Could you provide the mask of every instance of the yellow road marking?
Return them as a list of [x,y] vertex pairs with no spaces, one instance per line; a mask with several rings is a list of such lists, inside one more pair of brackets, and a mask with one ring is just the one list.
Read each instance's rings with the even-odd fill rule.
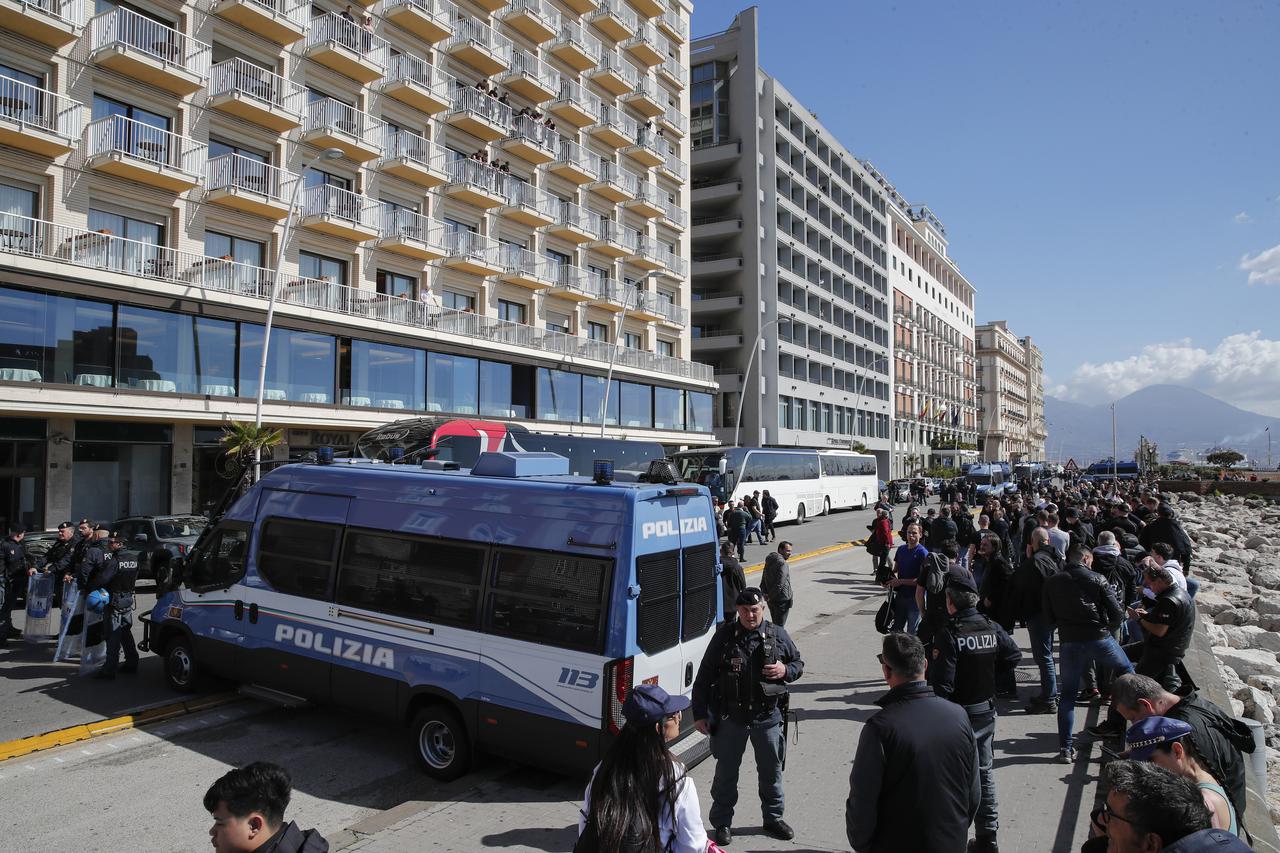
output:
[[[788,562],[793,563],[802,560],[839,551],[850,549],[856,546],[865,544],[865,539],[823,547],[815,550],[792,556]],[[758,563],[744,568],[745,574],[752,574],[762,571],[764,564]]]

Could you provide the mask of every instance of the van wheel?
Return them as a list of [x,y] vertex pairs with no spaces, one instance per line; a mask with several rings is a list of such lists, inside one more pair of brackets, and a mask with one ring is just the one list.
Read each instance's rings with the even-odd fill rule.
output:
[[192,649],[191,641],[184,636],[178,635],[168,643],[164,655],[164,669],[165,679],[172,688],[180,692],[189,693],[197,691],[203,680],[203,676]]
[[800,525],[804,524],[806,519],[806,512],[804,504],[802,503],[798,506],[797,513],[797,524]]
[[461,777],[471,768],[472,748],[469,736],[462,721],[452,709],[442,704],[433,704],[419,711],[415,717],[412,728],[417,748],[417,757],[424,771],[430,776],[438,780],[448,782]]
[[828,516],[831,511],[830,501],[829,497],[825,497],[821,514],[824,517]]

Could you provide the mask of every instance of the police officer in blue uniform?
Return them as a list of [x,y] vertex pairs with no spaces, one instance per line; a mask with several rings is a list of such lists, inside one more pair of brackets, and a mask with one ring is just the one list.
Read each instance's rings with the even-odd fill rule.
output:
[[0,545],[0,646],[12,637],[20,636],[20,632],[13,628],[11,613],[16,605],[19,583],[25,583],[28,575],[28,564],[22,541],[25,535],[25,527],[19,524],[9,527],[8,536]]
[[782,771],[785,753],[785,718],[788,704],[786,685],[801,677],[804,665],[800,653],[784,628],[764,620],[765,596],[758,587],[744,588],[735,599],[736,618],[721,625],[711,639],[693,685],[692,706],[696,728],[711,738],[711,751],[717,762],[711,790],[713,802],[710,811],[714,842],[725,847],[732,841],[731,827],[738,796],[737,788],[740,765],[748,740],[753,746],[758,772],[764,831],[777,838],[789,841],[795,833],[783,819]]
[[999,678],[1011,674],[1022,657],[1019,648],[1000,625],[977,611],[978,595],[976,587],[969,577],[952,575],[948,580],[946,591],[948,618],[934,634],[928,671],[929,682],[937,695],[961,705],[967,712],[977,745],[981,798],[975,822],[976,838],[969,843],[969,853],[997,853],[998,818],[993,763],[993,743],[996,719],[995,695]]
[[[121,567],[118,554],[123,544],[123,535],[113,532],[109,538],[88,549],[86,558],[87,578],[85,590],[105,589],[110,597],[102,617],[106,627],[106,655],[103,668],[93,677],[108,680],[114,679],[117,671],[125,673],[137,673],[139,657],[132,634],[132,614],[134,607],[134,592],[137,576],[137,562],[130,567]],[[119,658],[123,649],[125,664],[119,667]]]

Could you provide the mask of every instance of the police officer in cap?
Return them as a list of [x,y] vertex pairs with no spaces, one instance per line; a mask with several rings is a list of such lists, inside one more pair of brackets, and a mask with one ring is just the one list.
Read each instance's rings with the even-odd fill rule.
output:
[[54,606],[58,606],[60,602],[64,575],[68,572],[77,542],[76,537],[76,527],[71,521],[64,521],[57,526],[58,537],[44,555],[44,561],[43,572],[54,574]]
[[971,578],[952,575],[946,588],[948,618],[935,632],[928,669],[929,682],[937,695],[961,705],[967,712],[977,745],[981,798],[975,822],[976,838],[969,843],[969,853],[996,853],[998,821],[993,762],[993,742],[996,718],[995,694],[999,681],[1012,675],[1021,657],[1020,649],[1001,626],[977,611],[978,594]]
[[711,738],[711,751],[717,762],[711,790],[713,802],[710,811],[714,842],[722,847],[730,844],[740,765],[748,740],[752,743],[757,764],[764,830],[773,837],[789,841],[795,833],[783,819],[782,771],[785,753],[785,716],[787,712],[787,685],[800,677],[804,666],[798,650],[785,629],[764,619],[765,597],[759,588],[747,587],[736,598],[736,618],[721,625],[710,640],[693,685],[692,706],[696,729]]
[[[110,597],[102,617],[106,627],[106,656],[102,669],[93,677],[108,680],[114,679],[118,668],[122,673],[137,673],[139,658],[132,634],[132,612],[134,608],[134,589],[137,577],[137,563],[122,568],[119,559],[119,552],[123,544],[123,534],[113,532],[105,541],[89,548],[86,559],[88,577],[84,588],[88,590],[105,589]],[[125,659],[124,665],[118,667],[120,653],[123,648]]]
[[28,565],[25,550],[22,544],[26,530],[22,524],[10,525],[7,538],[0,544],[0,644],[5,643],[8,639],[22,635],[13,627],[11,613],[16,606],[20,582],[25,583],[28,573]]

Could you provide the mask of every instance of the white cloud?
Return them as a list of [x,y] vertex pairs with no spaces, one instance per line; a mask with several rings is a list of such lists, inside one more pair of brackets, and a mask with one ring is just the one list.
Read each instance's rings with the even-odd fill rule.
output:
[[1276,245],[1251,257],[1247,254],[1243,256],[1239,264],[1239,269],[1248,273],[1248,284],[1275,284],[1280,285],[1280,245]]
[[1237,224],[1246,224],[1254,222],[1252,216],[1246,211],[1239,211],[1233,218]]
[[[1227,336],[1211,350],[1195,346],[1187,339],[1147,345],[1137,354],[1121,360],[1099,363],[1086,362],[1076,368],[1066,382],[1046,388],[1046,392],[1058,398],[1087,403],[1098,403],[1113,400],[1152,384],[1174,384],[1192,387],[1245,409],[1280,417],[1280,340],[1265,339],[1259,330]],[[1277,256],[1277,272],[1280,273],[1280,249],[1272,250]]]

